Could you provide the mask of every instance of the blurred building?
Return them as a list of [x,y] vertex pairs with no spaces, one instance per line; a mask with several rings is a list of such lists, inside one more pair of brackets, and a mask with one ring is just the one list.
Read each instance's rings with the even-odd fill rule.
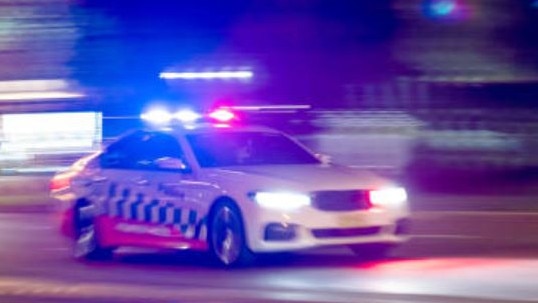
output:
[[[420,161],[433,157],[432,161],[451,166],[455,160],[464,168],[469,163],[492,163],[522,166],[537,164],[529,151],[538,141],[534,135],[538,121],[534,113],[538,74],[537,9],[532,0],[386,0],[232,1],[182,1],[28,0],[0,2],[0,109],[1,113],[84,112],[105,119],[95,125],[97,131],[89,133],[96,140],[116,134],[133,124],[110,118],[135,117],[152,102],[205,108],[219,104],[236,105],[265,104],[309,104],[316,110],[309,115],[292,119],[309,119],[305,124],[314,132],[332,136],[318,137],[312,144],[322,149],[352,141],[347,149],[332,151],[342,154],[361,146],[360,138],[349,139],[349,132],[393,141],[379,141],[377,150],[382,151],[404,139],[406,150],[413,150]],[[158,76],[162,72],[186,72],[243,71],[254,73],[250,80],[218,79],[207,80],[163,79]],[[383,167],[383,157],[393,159],[391,155],[377,155],[376,162]],[[386,126],[388,120],[400,127]],[[406,154],[404,162],[414,158]]]

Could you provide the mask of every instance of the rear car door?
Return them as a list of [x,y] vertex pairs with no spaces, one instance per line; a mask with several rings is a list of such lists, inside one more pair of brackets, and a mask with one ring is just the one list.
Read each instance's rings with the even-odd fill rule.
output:
[[[125,245],[169,247],[185,246],[202,248],[205,244],[198,239],[205,239],[204,208],[200,206],[200,191],[189,168],[180,145],[176,138],[170,134],[159,132],[139,132],[107,149],[101,160],[102,173],[100,177],[103,181],[104,187],[100,200],[103,214],[100,225],[103,230],[105,244],[116,246]],[[170,167],[170,163],[179,165]]]

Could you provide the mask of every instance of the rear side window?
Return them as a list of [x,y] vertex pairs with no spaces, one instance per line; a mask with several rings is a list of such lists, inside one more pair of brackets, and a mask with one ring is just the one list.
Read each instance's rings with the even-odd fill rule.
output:
[[109,146],[107,148],[100,158],[100,163],[103,168],[124,169],[128,169],[132,167],[133,150],[136,150],[136,146],[140,145],[142,139],[143,133],[140,132],[136,132],[120,139]]
[[109,146],[102,157],[101,163],[102,167],[118,169],[136,169],[153,170],[158,168],[154,164],[156,160],[167,157],[172,158],[184,159],[182,150],[176,139],[172,136],[167,134],[155,132],[138,132],[124,138]]

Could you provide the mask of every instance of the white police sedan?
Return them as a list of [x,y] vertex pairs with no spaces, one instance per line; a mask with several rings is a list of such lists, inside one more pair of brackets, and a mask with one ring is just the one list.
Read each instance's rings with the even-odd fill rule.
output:
[[78,161],[66,171],[57,174],[51,182],[51,195],[60,201],[64,233],[73,239],[75,256],[79,258],[99,258],[111,256],[114,249],[124,246],[207,250],[222,264],[229,266],[249,263],[256,253],[290,251],[330,245],[346,245],[359,255],[382,255],[388,249],[405,240],[409,214],[405,189],[371,173],[327,163],[292,138],[278,131],[261,127],[214,125],[201,125],[185,128],[172,128],[161,130],[136,130],[122,137],[103,150]]

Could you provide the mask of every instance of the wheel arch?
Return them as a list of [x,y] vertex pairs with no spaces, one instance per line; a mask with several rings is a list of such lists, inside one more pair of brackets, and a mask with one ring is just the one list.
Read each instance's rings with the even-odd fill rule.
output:
[[[223,265],[235,267],[237,266],[241,267],[250,265],[254,261],[255,257],[250,247],[250,244],[248,236],[249,232],[246,223],[244,211],[239,206],[236,200],[228,196],[221,196],[216,198],[212,204],[208,213],[208,238],[207,238],[210,250],[219,261]],[[242,239],[242,243],[238,250],[238,254],[232,262],[228,263],[222,259],[212,247],[213,243],[212,237],[213,231],[213,219],[217,210],[222,206],[229,206],[237,215],[241,225]]]
[[85,197],[80,197],[75,201],[74,201],[72,209],[72,222],[71,222],[73,230],[73,236],[76,236],[79,228],[82,223],[79,210],[82,207],[88,206],[92,203],[90,200]]
[[208,212],[208,219],[213,215],[217,208],[221,206],[222,205],[230,205],[236,209],[239,213],[241,217],[242,222],[244,225],[244,220],[242,211],[235,199],[229,196],[225,195],[217,197],[213,202],[212,202]]
[[[231,197],[226,195],[223,195],[216,198],[211,205],[208,212],[207,219],[207,227],[209,232],[211,229],[211,219],[218,207],[225,205],[229,205],[233,207],[238,213],[240,217],[241,222],[243,229],[244,236],[246,240],[247,246],[249,246],[248,239],[248,230],[246,227],[246,221],[244,215],[244,213],[239,206],[236,200]],[[209,242],[209,235],[208,240]]]

